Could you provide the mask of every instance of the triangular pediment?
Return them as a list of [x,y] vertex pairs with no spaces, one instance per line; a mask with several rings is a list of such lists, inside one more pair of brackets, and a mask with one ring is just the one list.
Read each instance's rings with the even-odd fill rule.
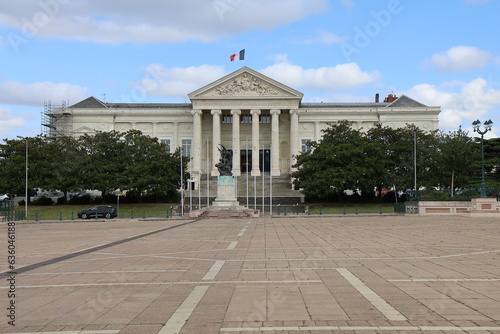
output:
[[106,106],[103,102],[99,100],[92,96],[71,106],[71,108],[105,108]]
[[398,98],[393,102],[386,107],[425,107],[427,106],[405,95],[402,95],[402,96]]
[[204,99],[229,99],[240,98],[247,99],[278,98],[282,99],[285,98],[302,100],[303,94],[291,88],[268,77],[247,67],[244,67],[228,75],[191,93],[188,95],[191,100]]
[[74,133],[85,134],[91,134],[95,133],[95,130],[91,128],[86,126],[81,126],[83,127],[78,128],[72,131],[76,132]]

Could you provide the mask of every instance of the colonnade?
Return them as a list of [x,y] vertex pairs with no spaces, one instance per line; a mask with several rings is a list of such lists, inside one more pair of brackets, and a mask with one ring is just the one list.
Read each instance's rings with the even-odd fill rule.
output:
[[[280,116],[283,112],[279,109],[270,109],[271,121],[271,170],[272,176],[278,176],[281,174],[280,167],[280,141],[284,139],[280,137]],[[202,147],[202,120],[203,110],[192,110],[193,120],[193,143],[192,151],[193,155],[192,168],[193,175],[201,175]],[[251,128],[252,176],[260,176],[260,159],[259,150],[261,146],[259,133],[260,131],[259,116],[262,114],[261,109],[251,109],[250,114],[252,119]],[[232,171],[235,176],[241,175],[240,167],[241,161],[240,149],[241,145],[240,140],[240,129],[241,109],[233,109],[229,111],[232,116],[232,132],[231,136],[232,147],[226,147],[233,151]],[[215,164],[219,161],[220,157],[219,149],[221,142],[221,120],[222,110],[218,109],[214,109],[209,111],[212,116],[212,160],[210,174],[217,177],[219,174]],[[293,157],[300,151],[299,126],[299,109],[289,110],[290,116],[290,165],[294,164]]]

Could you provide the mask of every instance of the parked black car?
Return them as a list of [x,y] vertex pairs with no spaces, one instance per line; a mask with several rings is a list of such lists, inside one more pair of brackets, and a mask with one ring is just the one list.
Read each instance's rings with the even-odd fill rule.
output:
[[99,217],[109,219],[116,217],[117,217],[117,213],[114,207],[112,206],[101,205],[97,206],[94,206],[88,209],[84,210],[78,212],[78,217],[84,219],[96,218],[96,214],[99,219]]

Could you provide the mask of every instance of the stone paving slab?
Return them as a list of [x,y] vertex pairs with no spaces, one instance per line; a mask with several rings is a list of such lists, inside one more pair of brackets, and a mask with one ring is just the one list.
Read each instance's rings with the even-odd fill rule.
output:
[[[16,223],[16,256],[15,297],[8,297],[12,288],[5,273],[0,284],[1,333],[60,333],[75,334],[150,333],[154,334],[187,333],[472,333],[500,333],[500,219],[486,218],[395,216],[304,216],[231,219],[142,221],[129,220]],[[7,224],[0,224],[0,272],[8,272]],[[9,303],[15,301],[15,326],[8,325]]]

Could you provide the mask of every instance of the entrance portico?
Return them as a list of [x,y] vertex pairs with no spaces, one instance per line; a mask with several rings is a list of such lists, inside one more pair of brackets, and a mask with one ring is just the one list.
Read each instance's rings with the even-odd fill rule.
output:
[[[219,159],[219,148],[221,144],[234,152],[232,168],[233,175],[238,176],[248,168],[251,176],[260,176],[262,171],[270,172],[272,176],[291,173],[292,156],[298,154],[300,149],[298,134],[298,110],[303,94],[246,67],[245,67],[231,74],[188,95],[193,105],[193,148],[192,173],[195,179],[200,179],[200,175],[208,173],[212,176],[218,176],[218,171],[215,166]],[[207,138],[210,147],[202,147],[202,138]],[[284,145],[287,149],[280,152]]]

